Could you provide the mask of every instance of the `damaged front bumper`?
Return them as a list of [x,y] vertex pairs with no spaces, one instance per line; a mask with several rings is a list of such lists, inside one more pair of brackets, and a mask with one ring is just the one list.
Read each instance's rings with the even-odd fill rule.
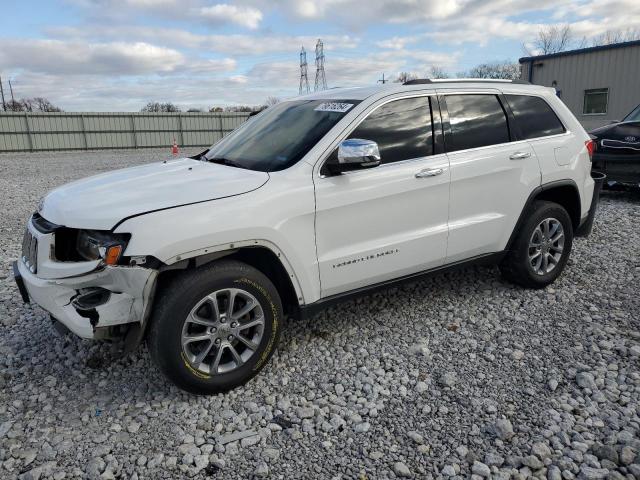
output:
[[150,310],[157,277],[157,270],[135,266],[107,266],[83,275],[58,279],[44,279],[34,275],[22,261],[17,261],[14,267],[16,282],[24,299],[35,302],[75,334],[86,339],[98,339],[111,338],[115,326],[133,323],[144,324]]

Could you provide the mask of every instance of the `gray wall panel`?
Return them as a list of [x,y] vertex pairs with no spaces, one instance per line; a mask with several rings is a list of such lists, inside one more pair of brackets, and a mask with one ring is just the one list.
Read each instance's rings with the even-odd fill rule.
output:
[[181,146],[209,146],[240,125],[249,117],[246,113],[163,113],[159,114],[147,113],[27,113],[0,112],[0,152],[19,151],[86,149],[140,148],[151,147],[170,147],[175,139]]

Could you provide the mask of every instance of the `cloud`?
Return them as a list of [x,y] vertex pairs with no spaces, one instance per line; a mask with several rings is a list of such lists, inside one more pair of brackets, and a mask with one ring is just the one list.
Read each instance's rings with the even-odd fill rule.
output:
[[52,36],[64,39],[79,41],[83,39],[99,39],[103,41],[112,41],[119,38],[142,41],[155,44],[168,45],[174,48],[199,49],[205,51],[237,56],[286,53],[295,58],[301,46],[305,45],[309,53],[313,49],[318,38],[322,38],[325,44],[325,51],[331,51],[356,48],[360,44],[360,39],[349,35],[303,35],[299,36],[267,33],[247,34],[199,34],[175,28],[149,27],[123,24],[113,26],[93,25],[89,28],[65,27],[50,28],[45,31]]
[[228,78],[228,81],[235,84],[246,84],[248,81],[248,77],[244,75],[235,75]]
[[461,2],[457,0],[436,1],[428,0],[400,0],[396,1],[380,0],[368,0],[366,6],[359,0],[290,0],[284,3],[293,15],[305,19],[329,19],[333,21],[341,21],[345,23],[351,23],[355,20],[366,23],[372,19],[395,23],[404,22],[415,22],[427,19],[437,19],[446,18],[458,12],[461,7]]
[[[298,54],[302,45],[306,46],[311,87],[314,80],[313,51],[317,38],[323,38],[326,54],[326,75],[329,86],[374,85],[383,73],[389,78],[402,71],[426,73],[432,65],[453,72],[511,55],[518,56],[521,44],[532,41],[540,28],[550,24],[570,23],[576,37],[594,37],[608,30],[628,29],[640,23],[640,2],[636,0],[470,0],[370,0],[365,4],[358,0],[146,0],[60,0],[73,6],[64,9],[64,16],[43,20],[34,9],[32,25],[53,25],[43,30],[26,29],[30,19],[12,23],[0,37],[0,71],[13,77],[19,96],[45,95],[68,110],[137,110],[149,100],[173,101],[185,108],[234,103],[258,104],[271,95],[283,98],[297,94],[299,77]],[[20,28],[25,38],[10,38]]]
[[212,5],[212,6],[198,8],[197,15],[210,23],[216,24],[233,23],[251,29],[257,29],[263,17],[261,10],[251,7],[247,7],[225,4]]
[[178,105],[184,110],[191,108],[209,108],[214,105],[226,105],[233,104],[254,105],[261,104],[270,95],[285,97],[297,92],[274,86],[242,81],[241,76],[192,76],[134,77],[125,80],[99,75],[86,75],[67,76],[26,72],[15,79],[14,90],[17,97],[44,96],[68,111],[138,111],[149,101],[170,101]]
[[169,74],[180,71],[205,72],[233,70],[237,63],[232,59],[201,59],[189,60],[179,51],[142,42],[128,43],[122,42],[100,43],[88,43],[72,41],[27,39],[0,39],[0,68],[7,70],[18,70],[51,74],[68,75],[128,75]]
[[393,49],[397,50],[404,49],[408,44],[415,43],[419,38],[415,36],[411,37],[402,37],[396,36],[380,41],[376,42],[377,46],[384,49]]
[[[460,56],[459,52],[445,53],[415,50],[416,51],[402,50],[403,51],[381,52],[373,54],[358,56],[336,56],[328,57],[325,63],[325,69],[328,86],[333,87],[362,86],[368,84],[375,84],[384,72],[387,77],[392,77],[402,71],[415,71],[424,73],[432,66],[438,66],[444,68],[452,68]],[[247,75],[250,80],[260,79],[268,84],[273,84],[285,87],[295,92],[299,84],[299,67],[293,62],[262,62],[255,65],[248,71]],[[310,65],[308,74],[309,82],[312,88],[315,80],[315,69]]]

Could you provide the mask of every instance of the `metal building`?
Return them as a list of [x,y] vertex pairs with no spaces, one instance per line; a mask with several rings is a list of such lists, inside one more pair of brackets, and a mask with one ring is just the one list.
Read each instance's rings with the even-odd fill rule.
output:
[[558,53],[520,58],[521,70],[521,79],[537,84],[556,88],[558,95],[588,131],[592,129],[621,119],[640,103],[640,40],[562,52]]

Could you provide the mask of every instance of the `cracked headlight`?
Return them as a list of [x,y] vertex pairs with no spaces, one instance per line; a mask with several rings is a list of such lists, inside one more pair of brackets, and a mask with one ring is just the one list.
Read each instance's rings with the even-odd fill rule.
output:
[[85,260],[89,261],[102,260],[105,265],[116,265],[120,259],[125,248],[129,238],[129,234],[115,234],[108,232],[85,230],[79,230],[77,238],[76,249],[79,256]]

